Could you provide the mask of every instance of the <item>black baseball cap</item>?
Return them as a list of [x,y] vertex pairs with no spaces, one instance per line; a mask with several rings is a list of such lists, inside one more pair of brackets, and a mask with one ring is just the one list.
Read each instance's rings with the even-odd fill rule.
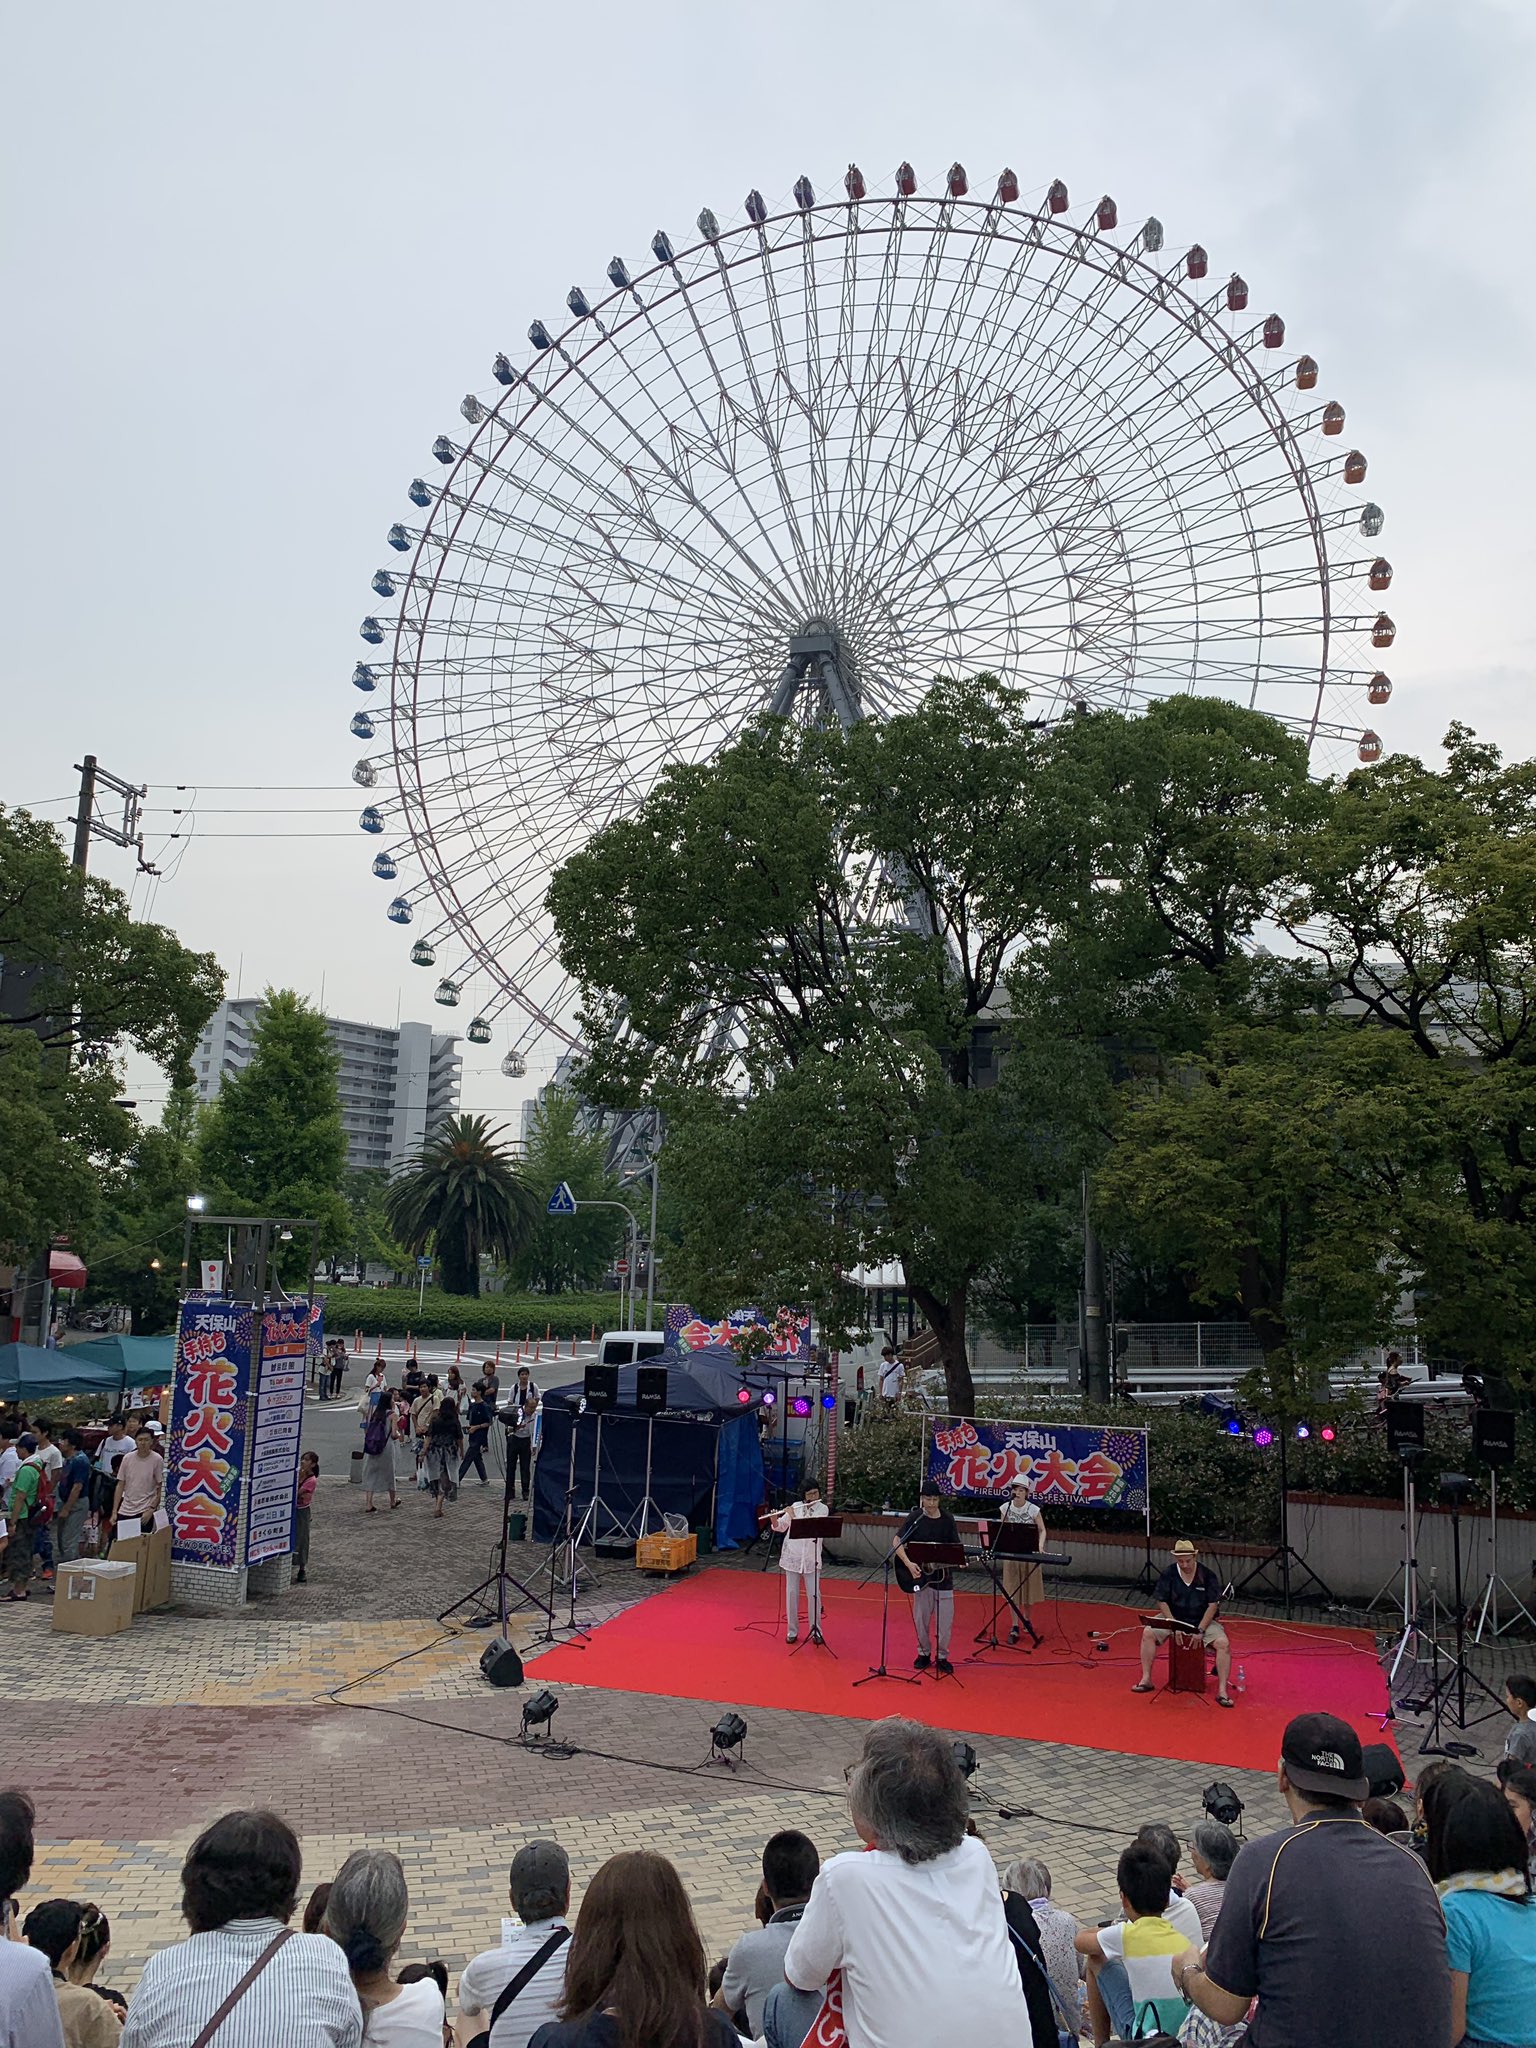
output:
[[1370,1790],[1359,1737],[1347,1723],[1327,1712],[1298,1715],[1287,1724],[1282,1738],[1281,1757],[1288,1778],[1298,1791],[1328,1794],[1351,1800],[1365,1800]]

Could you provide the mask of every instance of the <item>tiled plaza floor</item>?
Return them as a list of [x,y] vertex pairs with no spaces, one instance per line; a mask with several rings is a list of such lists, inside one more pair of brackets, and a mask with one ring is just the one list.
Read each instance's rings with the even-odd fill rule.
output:
[[[363,1516],[357,1489],[328,1478],[317,1497],[310,1584],[229,1620],[175,1612],[140,1617],[128,1632],[105,1640],[53,1634],[46,1601],[0,1610],[1,1781],[23,1784],[37,1800],[41,1849],[26,1903],[54,1894],[95,1899],[114,1921],[113,1954],[104,1980],[131,1989],[148,1953],[177,1935],[180,1858],[200,1827],[230,1806],[265,1803],[285,1814],[304,1840],[306,1886],[327,1879],[356,1846],[392,1846],[407,1868],[414,1910],[402,1960],[441,1954],[455,1973],[470,1953],[497,1940],[511,1854],[533,1834],[557,1836],[570,1851],[580,1884],[615,1849],[644,1845],[674,1857],[688,1882],[712,1954],[750,1923],[762,1841],[778,1827],[803,1827],[826,1853],[852,1845],[842,1775],[861,1738],[856,1722],[754,1708],[740,1768],[708,1763],[710,1725],[731,1702],[684,1702],[563,1684],[553,1732],[577,1754],[544,1754],[518,1744],[522,1693],[488,1688],[477,1667],[488,1634],[433,1620],[484,1574],[498,1525],[499,1491],[471,1486],[440,1523],[413,1491],[398,1513]],[[1166,1819],[1185,1835],[1199,1817],[1210,1766],[1123,1757],[1056,1744],[977,1737],[976,1820],[1000,1864],[1023,1852],[1045,1855],[1060,1899],[1089,1918],[1112,1910],[1114,1856],[1140,1820]],[[580,1612],[591,1620],[653,1590],[628,1565],[610,1564]],[[1283,1818],[1268,1774],[1229,1772],[1255,1833]],[[512,1568],[531,1581],[543,1553],[518,1545]],[[869,1711],[900,1712],[902,1687],[893,1686]],[[513,1637],[532,1655],[535,1627],[522,1618]]]

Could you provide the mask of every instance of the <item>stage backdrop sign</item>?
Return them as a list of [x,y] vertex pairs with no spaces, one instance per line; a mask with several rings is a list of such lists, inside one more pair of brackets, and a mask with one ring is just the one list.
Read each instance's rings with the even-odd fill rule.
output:
[[290,1307],[266,1310],[264,1317],[255,1420],[251,1434],[250,1491],[246,1561],[252,1564],[292,1550],[296,1480],[302,1424],[306,1361],[314,1331],[323,1334],[323,1325],[312,1319],[308,1302],[301,1300]]
[[237,1554],[250,1382],[253,1316],[250,1306],[223,1299],[188,1297],[182,1304],[178,1330],[165,1490],[173,1534],[172,1561],[233,1569],[243,1562]]
[[1148,1433],[1143,1430],[958,1418],[935,1418],[927,1445],[924,1472],[946,1494],[1001,1497],[1019,1474],[1028,1477],[1039,1504],[1120,1509],[1146,1517],[1150,1506]]
[[731,1346],[744,1329],[756,1326],[770,1330],[769,1345],[755,1356],[783,1364],[809,1363],[812,1355],[812,1318],[808,1309],[781,1307],[771,1315],[755,1306],[734,1310],[715,1323],[699,1317],[687,1305],[669,1305],[664,1321],[667,1348],[690,1352]]

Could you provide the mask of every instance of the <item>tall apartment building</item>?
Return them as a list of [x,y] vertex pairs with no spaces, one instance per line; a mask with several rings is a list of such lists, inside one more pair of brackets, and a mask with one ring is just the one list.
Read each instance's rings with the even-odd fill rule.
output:
[[[455,1034],[434,1032],[426,1023],[405,1023],[394,1029],[327,1017],[325,1027],[340,1060],[338,1081],[350,1168],[395,1168],[420,1147],[458,1105],[461,1061]],[[211,1102],[225,1079],[250,1064],[254,1026],[262,1006],[259,997],[222,1001],[200,1037],[194,1060],[199,1097]]]

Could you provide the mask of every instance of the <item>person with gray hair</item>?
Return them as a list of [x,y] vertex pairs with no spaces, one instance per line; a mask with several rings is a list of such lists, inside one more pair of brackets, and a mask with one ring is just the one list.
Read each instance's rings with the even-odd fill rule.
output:
[[361,1849],[348,1857],[332,1884],[322,1928],[343,1951],[364,2016],[364,2048],[441,2048],[445,2016],[443,1992],[430,1977],[404,1986],[391,1977],[390,1965],[403,1939],[410,1905],[403,1869],[393,1852]]
[[1194,1905],[1200,1920],[1203,1941],[1208,1941],[1220,1910],[1227,1878],[1240,1846],[1235,1834],[1224,1824],[1208,1818],[1196,1825],[1190,1837],[1190,1850],[1199,1880],[1187,1888],[1184,1898]]
[[982,1841],[966,1834],[970,1794],[947,1735],[906,1719],[889,1718],[868,1728],[860,1760],[849,1773],[849,1815],[866,1849],[837,1855],[823,1864],[784,1958],[785,1981],[801,1992],[815,1991],[837,1972],[841,2019],[850,2048],[909,2048],[916,2042],[1023,2043],[1031,2038],[1030,2022],[994,1865]]
[[1085,2022],[1083,1987],[1086,1975],[1086,1960],[1078,1955],[1074,1944],[1080,1927],[1074,1916],[1051,1901],[1052,1879],[1048,1865],[1039,1857],[1027,1856],[1009,1863],[1002,1877],[1002,1892],[1026,1899],[1040,1932],[1041,1950],[1051,1988],[1061,2012],[1081,2024]]
[[509,1883],[510,1902],[520,1924],[501,1945],[479,1953],[464,1968],[459,1985],[459,2042],[465,2044],[488,2031],[492,2048],[526,2048],[532,2035],[556,2017],[564,1992],[569,1940],[570,1866],[566,1851],[554,1840],[534,1840],[524,1845],[512,1859]]

